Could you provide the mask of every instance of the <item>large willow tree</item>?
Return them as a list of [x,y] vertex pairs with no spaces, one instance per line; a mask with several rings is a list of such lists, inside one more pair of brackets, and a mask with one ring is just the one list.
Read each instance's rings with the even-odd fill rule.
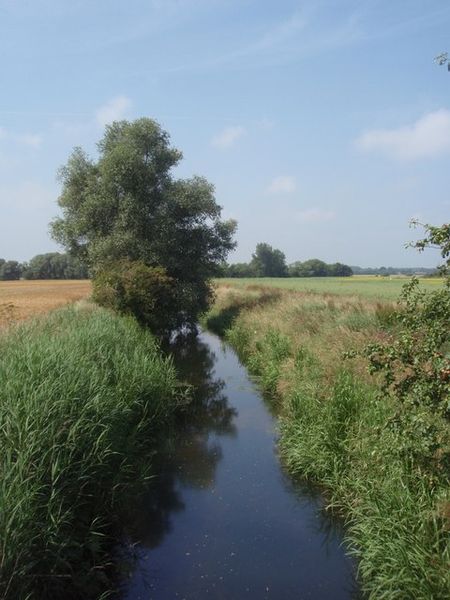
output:
[[[95,278],[114,271],[117,264],[121,273],[112,286],[116,292],[127,284],[123,280],[136,264],[141,283],[132,285],[149,285],[150,279],[142,276],[144,266],[155,271],[158,281],[155,289],[171,290],[169,299],[157,295],[153,299],[170,307],[170,319],[165,312],[167,323],[171,328],[194,323],[200,313],[207,308],[211,293],[209,282],[234,246],[233,237],[236,226],[235,221],[221,221],[221,207],[216,203],[213,186],[204,178],[176,179],[171,172],[182,158],[181,152],[170,146],[168,134],[152,119],[142,118],[133,122],[121,121],[106,127],[105,135],[98,145],[99,155],[98,160],[91,160],[82,149],[76,148],[60,172],[62,191],[58,201],[63,216],[54,220],[51,227],[53,237],[72,254],[81,258],[89,267]],[[162,274],[168,278],[169,286],[160,285]]]

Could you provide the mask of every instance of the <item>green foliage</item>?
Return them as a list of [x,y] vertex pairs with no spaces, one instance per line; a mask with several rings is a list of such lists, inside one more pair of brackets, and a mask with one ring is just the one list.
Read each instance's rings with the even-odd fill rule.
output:
[[279,250],[273,249],[267,244],[258,244],[254,255],[250,263],[237,263],[224,266],[220,274],[221,277],[241,278],[246,277],[348,277],[353,274],[352,269],[348,266],[341,263],[327,264],[320,260],[316,259],[311,259],[304,262],[296,261],[287,267],[284,254]]
[[22,273],[22,265],[17,261],[12,260],[6,261],[4,259],[0,259],[0,279],[5,281],[10,280],[20,280]]
[[353,271],[351,267],[347,265],[338,262],[331,264],[327,265],[327,275],[335,277],[349,277],[353,275]]
[[252,263],[235,263],[227,266],[221,274],[221,276],[226,277],[238,278],[245,277],[256,277],[256,276]]
[[[439,250],[441,256],[444,261],[439,269],[443,275],[449,275],[450,263],[450,223],[439,226],[433,226],[429,224],[423,224],[422,226],[425,232],[425,238],[412,243],[408,245],[417,249],[421,252],[428,248],[433,248]],[[412,221],[413,226],[419,225],[418,221]]]
[[181,152],[169,146],[169,136],[152,119],[142,118],[133,122],[121,121],[108,126],[99,146],[99,159],[92,162],[81,149],[76,149],[60,173],[63,189],[58,202],[64,215],[52,223],[53,237],[86,263],[95,275],[113,262],[127,260],[142,262],[150,267],[163,267],[176,286],[176,320],[190,326],[207,307],[211,296],[208,280],[218,273],[228,253],[234,246],[232,239],[236,225],[234,221],[221,221],[221,209],[215,201],[213,186],[203,178],[175,179],[170,172],[181,161]]
[[2,447],[0,493],[0,596],[6,600],[40,600],[60,598],[98,598],[109,585],[108,576],[115,523],[120,511],[121,491],[138,481],[142,483],[142,464],[151,468],[151,445],[162,425],[171,415],[178,404],[175,372],[170,361],[162,357],[153,337],[132,319],[119,317],[103,309],[87,305],[83,308],[76,305],[13,328],[0,338],[0,441]]
[[23,273],[24,279],[85,279],[89,277],[87,269],[78,258],[65,254],[55,252],[37,255],[31,259],[29,263],[25,266]]
[[311,259],[304,262],[299,261],[292,264],[289,269],[290,275],[293,277],[324,277],[328,275],[328,271],[326,263],[318,259]]
[[252,256],[252,260],[250,264],[251,272],[257,277],[283,277],[287,276],[287,268],[284,253],[277,249],[272,248],[269,244],[263,243],[257,244],[255,252]]
[[431,246],[437,246],[446,262],[440,269],[447,275],[441,288],[430,293],[420,289],[418,280],[414,278],[404,286],[400,299],[400,306],[394,317],[398,324],[398,331],[389,343],[375,343],[368,346],[364,352],[369,361],[369,368],[372,373],[381,373],[383,391],[392,395],[398,403],[398,409],[390,425],[405,432],[405,440],[402,444],[406,455],[421,463],[426,462],[430,468],[436,462],[439,469],[450,465],[450,441],[448,433],[448,423],[450,419],[450,274],[448,269],[450,261],[450,226],[434,227],[426,225],[427,237],[413,245],[421,250]]
[[141,323],[150,327],[154,332],[163,333],[175,328],[179,324],[177,320],[177,291],[175,283],[162,267],[150,267],[139,261],[122,260],[112,263],[96,274],[93,280],[93,299],[100,305],[114,310],[121,314],[127,314],[134,315]]
[[289,265],[289,277],[347,277],[352,275],[353,273],[352,269],[348,266],[341,263],[328,264],[318,259],[312,259],[302,262],[300,260]]

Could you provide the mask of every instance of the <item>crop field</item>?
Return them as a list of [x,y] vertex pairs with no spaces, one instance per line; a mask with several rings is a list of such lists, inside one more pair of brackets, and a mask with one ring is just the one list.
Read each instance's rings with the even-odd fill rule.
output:
[[[355,276],[349,277],[322,277],[300,278],[224,278],[217,280],[221,285],[244,286],[254,285],[275,287],[292,290],[328,294],[336,294],[348,296],[358,296],[375,300],[397,300],[403,285],[408,281],[408,277],[380,277],[368,275]],[[436,278],[421,278],[420,283],[427,290],[437,289],[442,283],[442,279]]]
[[41,314],[58,307],[86,297],[91,293],[91,284],[89,280],[35,280],[31,281],[0,281],[0,328],[17,321],[25,319],[37,314]]

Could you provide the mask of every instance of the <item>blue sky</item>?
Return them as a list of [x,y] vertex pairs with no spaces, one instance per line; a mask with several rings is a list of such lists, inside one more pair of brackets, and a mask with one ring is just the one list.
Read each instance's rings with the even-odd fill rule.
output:
[[203,175],[216,185],[217,200],[224,208],[223,215],[238,219],[237,248],[230,260],[247,261],[258,242],[265,241],[285,251],[288,262],[313,258],[363,265],[435,266],[437,254],[419,255],[403,245],[418,234],[407,226],[411,217],[437,224],[448,221],[450,210],[450,73],[433,63],[434,56],[450,48],[450,2],[443,0],[129,0],[0,0],[0,257],[23,260],[58,247],[48,237],[48,223],[58,212],[56,201],[59,191],[55,173],[78,144],[94,155],[105,124],[119,118],[154,117],[171,135],[172,143],[185,154],[178,176]]

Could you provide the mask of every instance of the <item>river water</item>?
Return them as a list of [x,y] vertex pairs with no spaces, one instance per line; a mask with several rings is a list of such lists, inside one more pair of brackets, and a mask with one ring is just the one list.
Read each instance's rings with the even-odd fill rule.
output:
[[353,562],[345,555],[339,526],[323,513],[321,497],[293,482],[283,470],[276,452],[276,418],[232,350],[213,335],[203,332],[197,339],[174,350],[174,358],[181,377],[195,386],[195,410],[190,409],[173,439],[168,439],[151,489],[137,502],[130,503],[128,535],[135,552],[135,568],[122,586],[121,600],[238,600],[289,599],[340,600],[357,598]]

